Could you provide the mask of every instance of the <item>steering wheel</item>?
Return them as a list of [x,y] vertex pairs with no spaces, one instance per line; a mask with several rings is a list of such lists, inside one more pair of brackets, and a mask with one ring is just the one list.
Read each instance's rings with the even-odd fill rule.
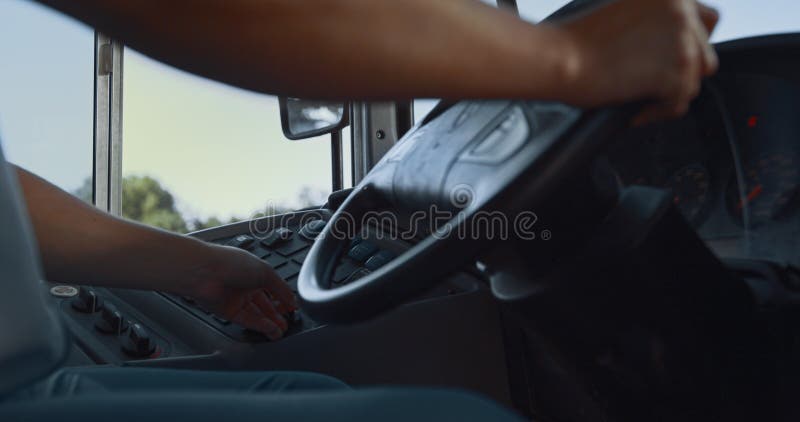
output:
[[[304,311],[319,322],[346,323],[367,319],[402,303],[468,263],[491,241],[485,233],[478,233],[475,223],[480,216],[499,215],[513,218],[544,203],[551,197],[556,186],[599,154],[615,132],[628,124],[632,110],[603,110],[586,112],[557,103],[497,101],[467,101],[435,109],[426,120],[414,128],[394,146],[362,181],[334,214],[310,250],[299,276],[298,289]],[[439,217],[439,224],[411,228],[417,236],[424,233],[424,238],[385,266],[345,286],[332,287],[331,278],[337,264],[363,221],[378,210],[384,222],[387,210],[400,227],[427,219],[413,218],[427,212],[448,216],[446,223]]]

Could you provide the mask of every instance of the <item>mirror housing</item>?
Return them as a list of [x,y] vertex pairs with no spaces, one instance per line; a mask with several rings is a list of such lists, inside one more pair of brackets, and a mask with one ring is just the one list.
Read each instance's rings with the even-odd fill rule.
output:
[[300,140],[332,133],[340,130],[349,125],[349,104],[344,102],[310,100],[287,97],[280,97],[279,101],[282,129],[285,137],[291,140]]

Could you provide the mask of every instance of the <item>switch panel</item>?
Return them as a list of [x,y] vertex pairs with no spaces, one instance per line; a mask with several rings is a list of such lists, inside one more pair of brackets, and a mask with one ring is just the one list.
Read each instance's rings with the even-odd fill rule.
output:
[[[270,232],[265,238],[260,240],[247,233],[213,240],[213,243],[248,248],[251,253],[271,266],[281,278],[285,280],[292,290],[297,294],[297,282],[299,273],[313,242],[328,223],[324,220],[315,220],[300,226],[277,227]],[[347,256],[343,257],[332,276],[332,288],[345,285],[361,278],[392,260],[397,255],[392,252],[380,249],[377,244],[362,238],[355,238],[351,244]],[[199,306],[190,298],[164,294],[168,298],[218,330],[232,338],[245,342],[261,342],[268,341],[266,337],[250,331]],[[299,311],[292,315],[283,315],[291,324],[286,336],[295,334],[315,328],[318,324]]]

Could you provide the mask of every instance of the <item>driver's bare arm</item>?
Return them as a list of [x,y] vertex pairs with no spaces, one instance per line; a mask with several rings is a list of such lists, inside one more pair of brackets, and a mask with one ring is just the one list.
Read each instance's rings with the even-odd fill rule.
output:
[[17,172],[39,246],[47,279],[54,281],[139,289],[161,290],[194,297],[220,315],[274,338],[279,338],[287,328],[287,323],[280,315],[295,309],[293,293],[269,266],[246,252],[232,248],[217,246],[113,217],[92,207],[25,170],[17,168]]
[[529,98],[558,100],[589,107],[649,98],[659,103],[642,117],[646,119],[683,113],[697,92],[700,78],[716,71],[717,59],[707,40],[717,21],[717,13],[693,0],[618,0],[572,22],[534,26],[475,0],[408,0],[396,1],[350,0],[304,1],[288,0],[150,0],[128,1],[90,0],[39,0],[102,30],[154,58],[198,74],[256,91],[314,98],[394,99],[418,97],[451,98]]

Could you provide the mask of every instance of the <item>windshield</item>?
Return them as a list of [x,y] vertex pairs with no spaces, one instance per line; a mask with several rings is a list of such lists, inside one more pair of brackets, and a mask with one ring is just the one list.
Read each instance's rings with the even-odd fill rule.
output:
[[[800,31],[800,3],[796,0],[773,0],[766,2],[735,0],[710,0],[706,3],[718,9],[721,14],[721,19],[713,37],[713,42],[721,42],[729,40],[752,36]],[[572,2],[561,0],[517,0],[521,16],[528,21],[538,22],[567,4],[596,3],[598,0],[579,0]]]
[[[736,0],[711,0],[707,2],[721,11],[721,20],[712,38],[714,42],[721,42],[753,36],[792,32],[800,32],[800,3],[796,0],[773,0],[769,2],[769,7],[765,7],[763,2]],[[595,3],[599,0],[577,0],[572,2],[564,0],[517,0],[520,16],[527,21],[538,23],[568,4]],[[429,112],[439,100],[416,100],[415,105],[415,118],[418,123]]]

